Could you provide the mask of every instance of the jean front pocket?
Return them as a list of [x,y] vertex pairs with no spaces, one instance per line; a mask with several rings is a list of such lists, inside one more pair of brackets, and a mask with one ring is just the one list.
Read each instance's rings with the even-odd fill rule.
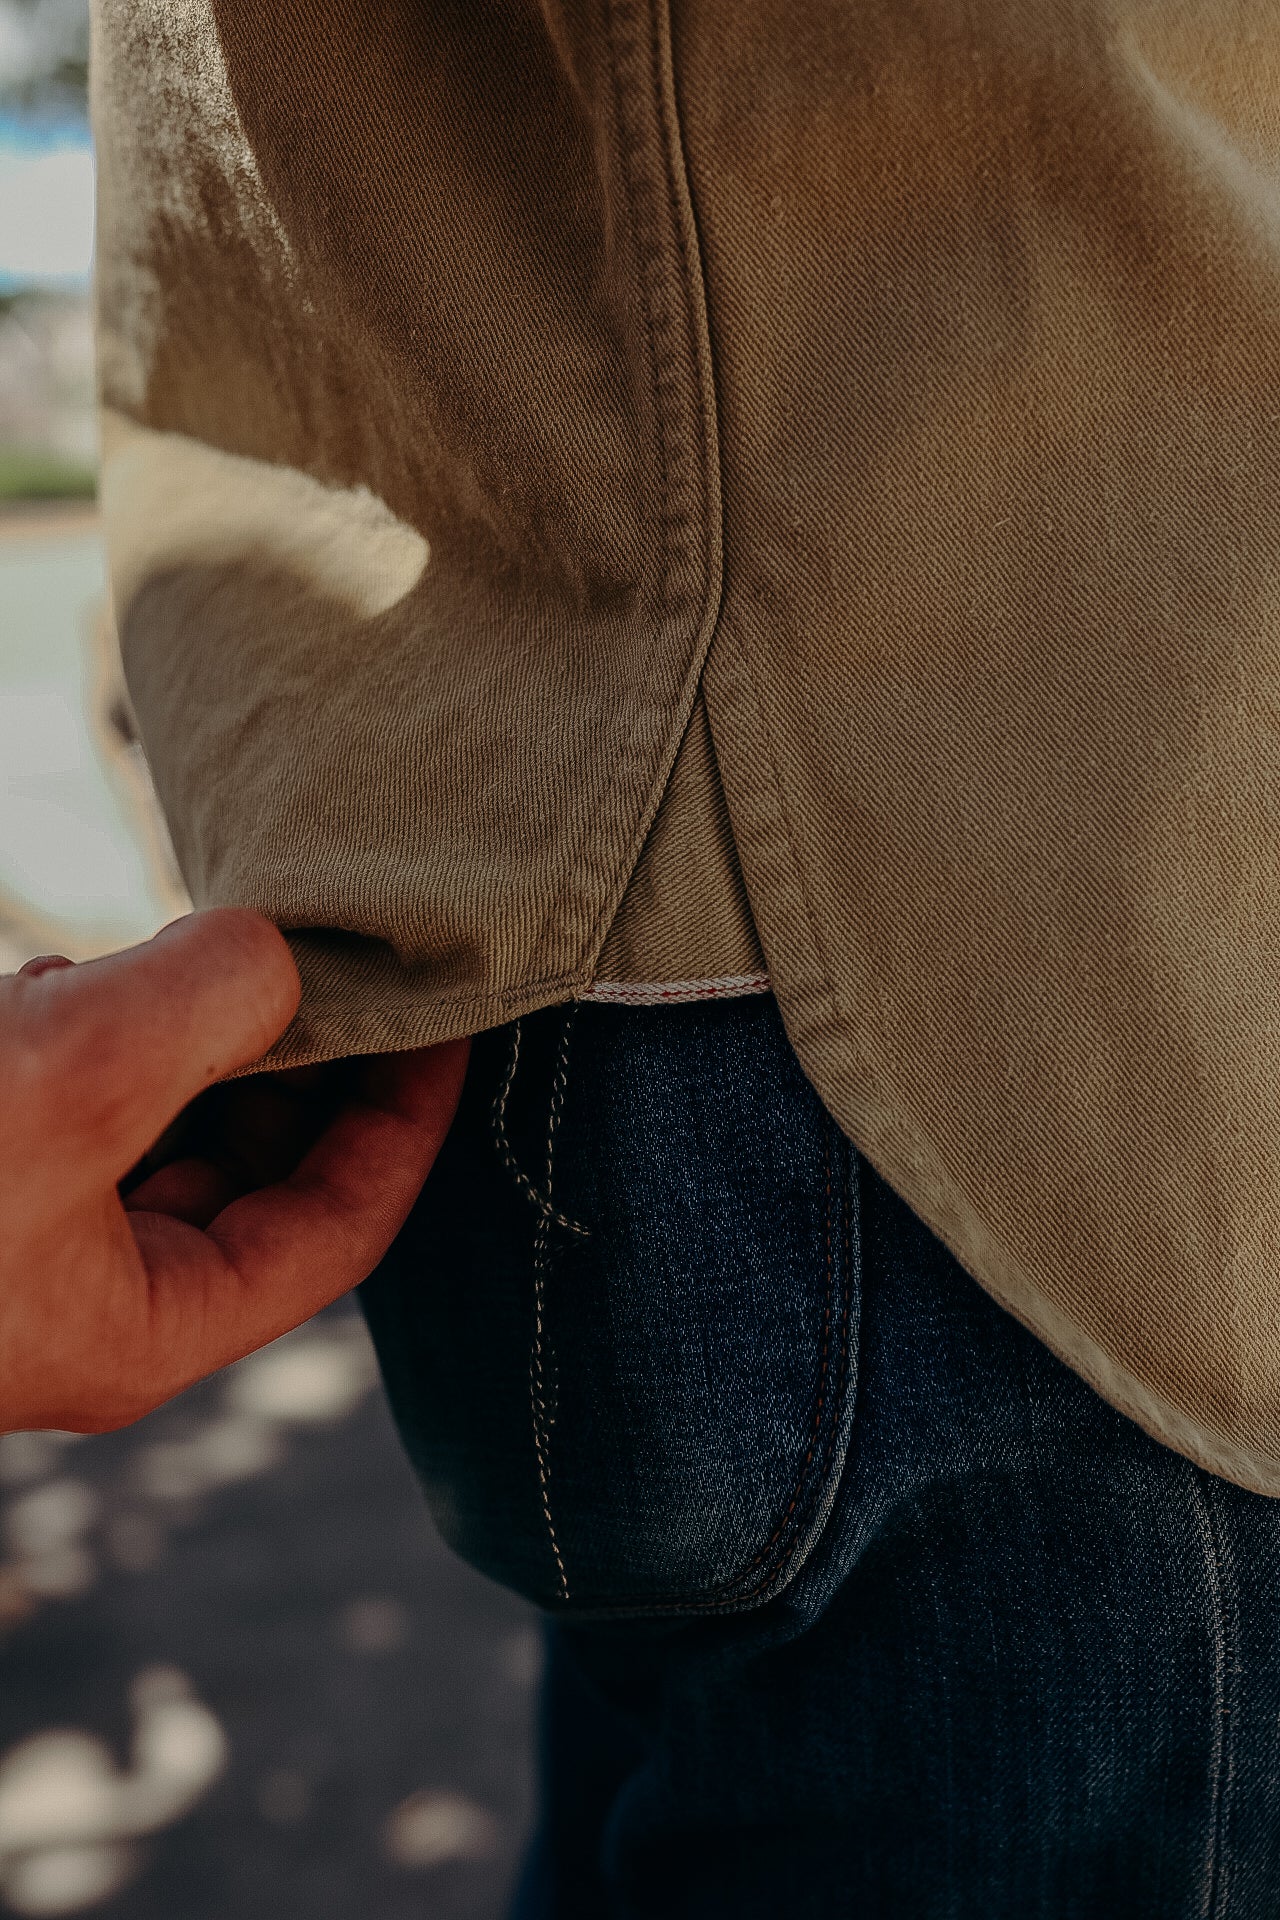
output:
[[[364,1295],[399,1425],[444,1535],[472,1564],[545,1606],[584,1617],[690,1615],[758,1607],[798,1571],[824,1523],[847,1448],[855,1393],[859,1259],[855,1156],[800,1073],[771,999],[683,1007],[558,1009],[478,1044],[459,1122],[401,1240]],[[512,1041],[523,1039],[524,1056],[509,1098]]]

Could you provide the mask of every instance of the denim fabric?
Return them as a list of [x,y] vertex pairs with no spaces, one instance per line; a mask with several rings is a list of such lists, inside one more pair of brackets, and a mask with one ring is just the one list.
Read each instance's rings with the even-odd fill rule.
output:
[[[480,1038],[457,1123],[412,1219],[364,1300],[400,1426],[445,1537],[475,1565],[547,1606],[582,1614],[692,1614],[758,1605],[795,1575],[829,1513],[851,1418],[856,1318],[852,1153],[802,1077],[771,1004],[744,1018],[729,1004],[645,1013],[605,1006],[539,1015],[521,1025],[521,1057],[505,1104],[512,1032]],[[529,1192],[546,1193],[549,1144],[553,1219]]]
[[[521,1920],[826,1920],[838,1913],[864,1920],[1271,1920],[1280,1907],[1280,1505],[1209,1476],[1123,1419],[987,1298],[885,1185],[836,1136],[793,1063],[771,1001],[672,1009],[582,1009],[562,1061],[563,1014],[538,1017],[517,1074],[510,1131],[516,1164],[546,1201],[546,1133],[556,1111],[551,1202],[568,1223],[551,1227],[494,1146],[490,1121],[511,1034],[478,1047],[463,1119],[404,1238],[365,1296],[401,1426],[446,1531],[480,1566],[545,1601],[555,1617],[545,1699],[543,1820],[517,1907]],[[534,1270],[543,1233],[544,1310],[558,1372],[544,1450],[569,1599],[559,1590],[543,1512],[533,1430]]]

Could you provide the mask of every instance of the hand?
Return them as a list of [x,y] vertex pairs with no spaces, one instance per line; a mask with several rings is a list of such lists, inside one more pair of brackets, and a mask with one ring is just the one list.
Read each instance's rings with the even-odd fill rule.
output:
[[129,1423],[207,1374],[287,1331],[367,1276],[402,1225],[450,1124],[465,1070],[467,1042],[341,1065],[335,1074],[278,1076],[218,1090],[190,1111],[205,1115],[212,1102],[247,1126],[242,1144],[211,1150],[207,1120],[194,1125],[180,1157],[151,1171],[146,1160],[125,1200],[120,1185],[185,1107],[221,1077],[258,1059],[291,1019],[300,995],[296,970],[282,936],[254,913],[226,909],[188,916],[141,947],[78,967],[51,958],[0,982],[0,1432],[33,1427],[99,1432]]

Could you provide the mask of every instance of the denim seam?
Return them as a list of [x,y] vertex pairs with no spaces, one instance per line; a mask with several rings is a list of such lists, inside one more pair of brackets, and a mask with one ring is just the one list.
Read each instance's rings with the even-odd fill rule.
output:
[[550,1260],[550,1225],[557,1217],[551,1203],[555,1140],[562,1115],[567,1087],[569,1050],[577,1003],[566,1014],[552,1082],[546,1146],[545,1206],[540,1209],[534,1242],[534,1337],[530,1359],[530,1401],[541,1504],[551,1551],[556,1566],[559,1600],[566,1603],[570,1598],[567,1572],[553,1518],[550,1496],[550,1430],[555,1418],[554,1395],[549,1403],[548,1377],[555,1363],[545,1328],[546,1292]]
[[[843,1185],[843,1278],[839,1326],[839,1353],[834,1391],[828,1394],[831,1327],[836,1290],[836,1267],[833,1232],[833,1193],[831,1127],[825,1138],[825,1257],[828,1277],[821,1352],[811,1437],[800,1466],[793,1495],[769,1542],[746,1567],[711,1593],[667,1601],[639,1600],[583,1609],[599,1618],[622,1613],[634,1618],[677,1612],[686,1615],[735,1611],[764,1600],[776,1589],[799,1547],[805,1524],[827,1480],[842,1421],[840,1417],[847,1385],[850,1349],[849,1331],[852,1302],[852,1240],[850,1226],[851,1191],[847,1173]],[[824,1412],[828,1417],[821,1469],[805,1495],[805,1484],[823,1432]],[[772,1554],[775,1559],[754,1586],[739,1589]]]
[[545,1190],[539,1189],[521,1167],[509,1139],[506,1121],[508,1103],[517,1073],[522,1043],[522,1020],[517,1018],[513,1025],[511,1047],[506,1071],[501,1081],[491,1109],[491,1131],[499,1157],[520,1190],[546,1223],[553,1223],[575,1236],[589,1237],[590,1228],[551,1205],[549,1183]]

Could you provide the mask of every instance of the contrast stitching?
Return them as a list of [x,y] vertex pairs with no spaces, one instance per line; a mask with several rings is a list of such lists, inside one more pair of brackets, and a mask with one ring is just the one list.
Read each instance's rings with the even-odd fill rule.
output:
[[535,1448],[542,1509],[557,1575],[560,1600],[567,1603],[570,1596],[566,1569],[553,1519],[549,1491],[549,1434],[555,1418],[555,1391],[548,1391],[548,1343],[544,1331],[546,1287],[549,1270],[549,1225],[557,1217],[550,1205],[555,1140],[564,1106],[570,1043],[576,1008],[571,1005],[564,1021],[553,1080],[548,1120],[545,1191],[548,1205],[539,1215],[534,1244],[534,1341],[530,1365],[530,1392]]
[[[538,1189],[521,1168],[510,1143],[506,1125],[507,1109],[519,1062],[522,1039],[522,1019],[517,1019],[513,1024],[511,1048],[506,1071],[495,1098],[491,1114],[492,1133],[499,1156],[520,1190],[535,1208],[544,1223],[549,1221],[576,1236],[589,1237],[589,1228],[551,1206],[549,1184],[545,1191]],[[553,1106],[552,1135],[559,1111]],[[553,1084],[552,1096],[554,1104],[556,1091]],[[559,1096],[563,1102],[563,1086]]]
[[770,977],[765,971],[756,973],[644,982],[597,980],[578,994],[579,1000],[610,1004],[646,1006],[689,1003],[763,995],[771,991]]

